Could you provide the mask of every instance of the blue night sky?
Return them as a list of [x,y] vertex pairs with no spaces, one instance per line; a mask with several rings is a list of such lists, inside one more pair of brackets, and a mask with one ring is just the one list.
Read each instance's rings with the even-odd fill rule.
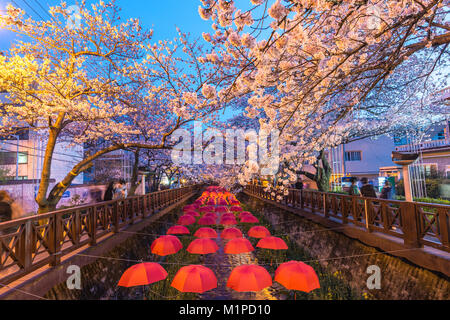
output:
[[[165,39],[172,39],[178,35],[176,29],[177,25],[184,33],[190,33],[193,39],[202,38],[202,32],[212,32],[211,22],[202,20],[198,13],[199,0],[116,0],[116,4],[122,9],[121,14],[122,21],[131,18],[138,18],[143,26],[154,30],[153,37],[154,42]],[[48,9],[51,6],[55,6],[61,2],[58,0],[0,0],[0,14],[4,13],[4,11],[8,3],[22,8],[29,15],[37,20],[48,18],[45,11],[41,7]],[[6,50],[10,48],[11,44],[14,40],[14,34],[0,29],[0,50]],[[227,109],[220,119],[225,120],[233,115],[232,110]],[[67,6],[76,4],[76,0],[66,0]],[[98,3],[98,0],[87,0],[86,3]],[[27,4],[31,6],[34,10],[31,9]]]
[[[211,31],[211,22],[202,20],[198,14],[198,7],[201,1],[195,0],[128,0],[116,0],[117,5],[122,8],[121,19],[134,18],[139,18],[143,25],[154,30],[154,40],[170,39],[177,36],[176,25],[184,32],[189,32],[194,38],[201,37],[202,32]],[[45,8],[58,4],[59,0],[0,0],[0,13],[2,13],[8,3],[15,3],[35,19],[40,20],[40,16],[45,18],[46,14],[38,4]],[[12,35],[3,30],[0,33],[0,49],[8,49],[13,38]],[[77,4],[75,0],[68,0],[67,5]],[[27,6],[27,2],[36,11],[35,12]],[[96,3],[97,1],[88,0],[87,3]]]

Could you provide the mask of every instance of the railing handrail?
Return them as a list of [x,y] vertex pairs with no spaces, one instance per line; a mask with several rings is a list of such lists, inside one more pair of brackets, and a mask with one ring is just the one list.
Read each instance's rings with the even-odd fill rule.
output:
[[123,228],[162,210],[179,201],[193,192],[200,185],[192,185],[186,187],[163,190],[143,195],[138,195],[130,197],[69,208],[0,223],[0,283],[5,285],[26,275],[45,265],[55,266],[61,263],[61,257],[85,245],[95,245],[99,238],[119,232]]
[[427,245],[450,253],[450,205],[418,202],[411,202],[358,196],[323,192],[317,190],[295,189],[289,189],[289,194],[280,200],[275,197],[262,186],[248,185],[246,188],[250,193],[265,199],[277,202],[280,205],[291,208],[305,210],[343,224],[352,223],[357,226],[364,228],[369,232],[377,231],[392,236],[403,239],[405,246],[419,248]]

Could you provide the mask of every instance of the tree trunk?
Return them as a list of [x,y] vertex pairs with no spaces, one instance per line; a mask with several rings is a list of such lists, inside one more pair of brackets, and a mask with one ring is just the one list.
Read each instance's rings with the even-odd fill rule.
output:
[[303,175],[312,180],[316,183],[318,190],[322,192],[330,192],[330,180],[332,171],[328,161],[325,156],[323,149],[319,155],[315,164],[313,165],[316,170],[315,174],[305,171],[300,170],[295,172],[302,175]]
[[138,148],[134,153],[134,159],[133,170],[131,180],[131,186],[128,194],[130,195],[128,196],[134,196],[137,188],[138,186],[138,176],[139,162],[140,148]]

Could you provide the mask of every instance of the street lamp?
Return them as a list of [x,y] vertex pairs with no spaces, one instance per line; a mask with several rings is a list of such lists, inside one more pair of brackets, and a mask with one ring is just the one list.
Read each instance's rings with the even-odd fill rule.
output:
[[419,156],[419,154],[415,153],[408,153],[392,152],[392,160],[394,163],[402,166],[404,181],[405,197],[407,202],[412,202],[413,200],[411,189],[411,183],[409,175],[409,165],[410,165],[416,161]]

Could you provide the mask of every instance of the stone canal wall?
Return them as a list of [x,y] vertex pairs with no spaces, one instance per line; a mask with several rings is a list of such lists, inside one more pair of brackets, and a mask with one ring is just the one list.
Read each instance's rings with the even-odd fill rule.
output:
[[[369,292],[371,299],[450,299],[450,283],[448,277],[442,274],[432,272],[412,264],[404,260],[382,252],[372,247],[367,246],[338,232],[329,230],[320,225],[258,199],[245,195],[241,195],[239,200],[246,203],[253,210],[262,213],[279,233],[286,234],[308,253],[314,261],[318,261],[331,272],[339,274],[352,288],[360,292]],[[372,275],[367,273],[368,266],[379,266],[381,273],[381,289],[367,290],[367,280]]]

